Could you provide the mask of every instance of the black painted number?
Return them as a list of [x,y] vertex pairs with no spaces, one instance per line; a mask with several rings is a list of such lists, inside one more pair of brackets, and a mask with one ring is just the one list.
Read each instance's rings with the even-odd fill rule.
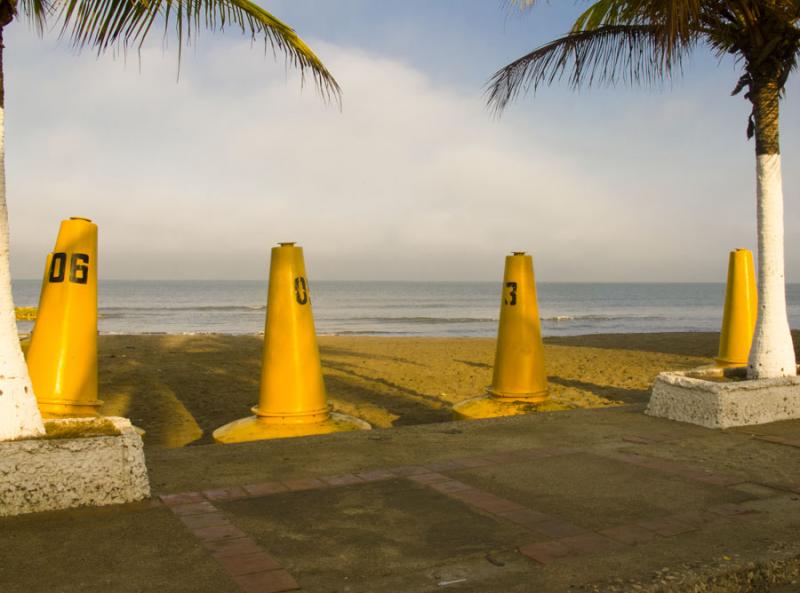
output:
[[70,272],[70,282],[81,284],[86,284],[88,280],[89,262],[89,257],[87,254],[75,253],[71,255]]
[[[73,253],[70,258],[69,271],[69,282],[79,284],[87,284],[88,280],[90,259],[87,254],[79,253]],[[67,265],[67,253],[63,252],[57,252],[52,255],[50,267],[48,273],[48,281],[51,283],[60,283],[65,280]]]
[[52,255],[48,280],[52,283],[58,283],[63,282],[65,276],[67,253],[59,252]]
[[509,289],[504,301],[506,305],[512,306],[516,305],[517,301],[517,282],[506,282],[506,288]]
[[308,301],[308,293],[306,281],[305,277],[296,277],[294,281],[295,292],[296,300],[300,305],[305,305]]

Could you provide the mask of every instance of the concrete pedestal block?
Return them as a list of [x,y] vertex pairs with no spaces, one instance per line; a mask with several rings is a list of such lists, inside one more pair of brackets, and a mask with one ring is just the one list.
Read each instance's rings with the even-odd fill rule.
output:
[[746,380],[746,368],[723,369],[715,367],[703,367],[696,370],[660,373],[655,380],[646,414],[695,424],[711,428],[724,428],[738,426],[763,424],[776,421],[800,418],[800,376],[771,379]]
[[48,437],[0,442],[0,517],[82,506],[99,506],[137,501],[151,496],[141,438],[127,419],[114,417],[55,420],[46,422]]

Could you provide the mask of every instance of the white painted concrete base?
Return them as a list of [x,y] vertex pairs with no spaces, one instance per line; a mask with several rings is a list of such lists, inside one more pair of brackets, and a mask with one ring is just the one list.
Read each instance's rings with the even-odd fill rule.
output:
[[[0,517],[82,506],[99,506],[137,501],[150,496],[149,482],[145,465],[142,440],[126,418],[107,418],[120,433],[115,436],[86,436],[78,438],[39,438],[0,442]],[[52,421],[61,428],[89,426],[98,419],[71,419]]]
[[652,416],[662,417],[712,428],[724,428],[738,426],[763,424],[776,421],[800,418],[800,377],[796,376],[767,379],[719,381],[724,375],[744,379],[747,368],[723,369],[712,367],[704,367],[688,371],[660,373],[654,383],[650,400],[645,413]]

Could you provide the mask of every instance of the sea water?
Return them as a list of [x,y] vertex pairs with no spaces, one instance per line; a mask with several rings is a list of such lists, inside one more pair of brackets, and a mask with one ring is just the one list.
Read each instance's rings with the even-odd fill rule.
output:
[[[488,337],[496,335],[502,285],[498,282],[355,282],[318,281],[311,284],[311,292],[316,329],[319,334],[407,336],[465,336]],[[537,291],[544,336],[613,333],[695,331],[718,331],[721,323],[725,284],[633,283],[538,283]],[[265,281],[102,281],[99,286],[99,331],[104,334],[179,333],[257,334],[264,331],[267,285]],[[16,306],[37,306],[40,280],[16,280],[13,284]],[[800,285],[788,285],[787,290],[790,324],[800,328]],[[20,332],[31,331],[32,322],[19,322]]]

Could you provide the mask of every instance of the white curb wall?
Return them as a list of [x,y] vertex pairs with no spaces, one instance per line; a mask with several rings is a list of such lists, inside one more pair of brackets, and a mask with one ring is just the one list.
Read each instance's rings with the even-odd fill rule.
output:
[[[151,496],[141,438],[127,419],[115,417],[105,418],[121,433],[117,436],[93,436],[78,438],[48,439],[28,439],[0,442],[0,517],[82,506],[100,506],[138,501]],[[85,418],[55,421],[67,425],[91,422]]]
[[800,418],[800,376],[769,379],[730,381],[709,380],[722,377],[723,370],[716,368],[702,368],[691,371],[660,373],[655,380],[650,400],[645,413],[652,416],[662,417],[712,428],[722,428],[763,424],[783,420]]

